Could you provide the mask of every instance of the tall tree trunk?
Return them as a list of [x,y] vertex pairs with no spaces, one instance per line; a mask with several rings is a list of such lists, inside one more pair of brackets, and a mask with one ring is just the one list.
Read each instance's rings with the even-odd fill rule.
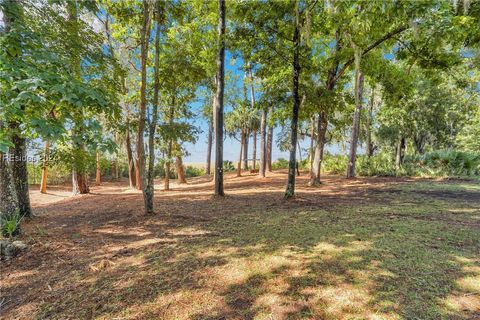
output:
[[[267,135],[267,139],[266,154],[267,152],[266,161],[267,171],[271,172],[272,170],[272,159],[273,139],[273,126],[270,125],[268,129]],[[272,115],[272,109],[269,110],[270,115]]]
[[215,163],[215,196],[224,196],[223,169],[223,140],[224,118],[224,71],[225,49],[225,0],[218,0],[219,7],[218,32],[218,50],[216,63],[217,67],[216,84],[217,84],[215,100],[215,142],[216,146]]
[[403,161],[405,146],[405,138],[403,137],[399,139],[396,150],[396,161],[395,161],[397,173],[400,169]]
[[296,160],[296,150],[298,130],[298,118],[300,106],[299,86],[300,68],[299,55],[300,57],[300,22],[299,1],[297,0],[295,4],[294,34],[293,39],[293,43],[294,47],[293,54],[292,90],[293,96],[293,106],[291,122],[291,130],[290,153],[288,174],[287,185],[285,193],[285,198],[292,198],[295,194],[295,182]]
[[154,92],[152,104],[152,117],[149,126],[149,135],[148,146],[149,152],[147,174],[146,184],[143,191],[145,207],[145,213],[150,214],[154,213],[154,173],[155,149],[154,140],[157,122],[158,112],[159,91],[160,87],[159,76],[160,46],[160,33],[161,17],[160,0],[155,3],[155,15],[156,19],[155,38],[154,79]]
[[266,139],[267,113],[264,109],[260,112],[262,113],[261,118],[260,139],[260,158],[259,173],[259,177],[265,177],[266,167]]
[[245,129],[242,129],[241,132],[241,137],[239,154],[239,158],[237,166],[237,177],[240,177],[241,175],[241,168],[242,164],[243,152],[245,141]]
[[133,156],[133,151],[131,146],[131,142],[129,124],[128,120],[127,119],[126,140],[126,148],[128,165],[129,183],[130,188],[135,188],[136,186],[136,177],[135,162]]
[[96,153],[96,186],[100,186],[101,182],[101,173],[100,158],[100,154],[98,150]]
[[208,175],[212,174],[211,173],[211,156],[212,152],[213,136],[213,126],[212,121],[209,121],[208,135],[207,148],[207,153],[206,166],[205,173]]
[[[327,110],[323,110],[319,112],[317,122],[317,141],[315,149],[314,161],[312,169],[312,173],[311,178],[309,185],[313,186],[317,185],[321,183],[320,177],[321,173],[321,164],[323,159],[323,155],[326,142],[325,137],[328,126],[328,115]],[[336,78],[338,71],[340,61],[337,54],[341,49],[341,36],[340,29],[337,28],[335,35],[336,39],[335,50],[335,57],[334,62],[332,66],[328,71],[327,79],[325,84],[326,88],[326,92],[333,93],[336,83]]]
[[41,181],[40,186],[40,192],[44,194],[47,192],[47,188],[48,170],[48,165],[50,149],[49,146],[49,141],[48,139],[45,143],[42,165]]
[[139,114],[136,144],[136,186],[138,190],[143,190],[146,184],[145,165],[144,138],[145,123],[147,102],[146,97],[147,75],[147,62],[149,42],[150,28],[149,0],[143,0],[143,16],[142,27],[140,33],[140,48],[141,76],[140,99],[140,110]]
[[[170,183],[169,185],[170,180],[171,164],[170,160],[168,158],[164,166],[165,170],[164,186],[164,190],[166,191],[170,190]],[[170,154],[172,153],[167,151],[167,155],[169,152]],[[168,155],[166,156],[168,157]]]
[[[10,149],[10,155],[14,157],[9,164],[16,194],[18,209],[21,216],[31,217],[31,210],[28,189],[28,177],[26,153],[26,140],[21,131],[20,122],[16,119],[11,119],[8,123],[10,137],[13,145]],[[2,5],[3,21],[5,33],[10,41],[10,45],[14,45],[16,49],[21,49],[21,41],[20,34],[12,33],[11,35],[12,27],[16,33],[15,27],[22,24],[22,17],[23,9],[20,1],[15,0],[13,1],[5,1]],[[6,59],[14,63],[22,58],[21,50],[7,50],[7,55]],[[25,113],[25,105],[20,105],[20,112]],[[18,91],[17,88],[12,90]],[[3,121],[1,126],[4,126]]]
[[327,122],[327,115],[325,111],[321,111],[318,116],[316,130],[317,130],[316,141],[312,171],[309,184],[311,186],[316,186],[322,183],[320,178],[321,174],[321,165],[323,158],[324,149],[325,143],[325,137],[328,123]]
[[[0,152],[0,230],[4,230],[4,224],[8,221],[15,215],[19,212],[17,197],[14,181],[9,163],[7,158],[11,157],[11,155]],[[3,130],[4,124],[0,119],[0,130]],[[15,233],[18,233],[20,226],[17,226],[17,230],[15,230]]]
[[250,134],[249,129],[246,129],[245,133],[245,137],[243,153],[243,168],[244,170],[248,170],[249,169],[248,158],[248,150],[249,138]]
[[375,86],[372,86],[369,106],[367,118],[366,129],[366,154],[369,159],[372,155],[373,157],[374,148],[372,140],[372,136],[371,129],[372,131],[373,114],[375,91]]
[[119,179],[118,162],[116,156],[115,158],[112,162],[112,175],[114,180],[116,181],[120,180]]
[[[85,142],[83,141],[84,119],[83,109],[76,108],[73,114],[74,119],[74,123],[72,131],[73,150],[72,187],[72,192],[74,195],[81,194],[85,194],[89,193],[88,179],[88,175],[84,161],[85,149]],[[77,2],[73,1],[67,2],[68,28],[70,38],[74,44],[80,42],[79,35],[78,13]],[[81,62],[81,58],[76,45],[66,47],[71,57],[71,68],[73,75],[78,81],[82,81]]]
[[187,183],[185,173],[182,157],[177,155],[175,165],[176,163],[176,168],[178,179],[178,184],[185,184]]
[[253,170],[256,170],[256,157],[257,135],[257,131],[255,130],[253,130],[253,147],[252,154],[253,160],[252,158],[253,164],[252,162]]
[[310,124],[310,143],[309,154],[310,170],[310,174],[312,178],[313,176],[313,167],[314,151],[315,131],[315,116],[312,116]]
[[[172,157],[173,143],[173,139],[169,138],[167,149],[167,152],[165,164],[165,171],[164,190],[166,191],[170,190],[170,183],[169,185],[170,179],[171,167]],[[168,118],[168,123],[171,128],[173,124],[174,112],[174,106],[176,101],[175,96],[172,96],[172,104],[170,107]]]
[[350,147],[349,160],[347,168],[347,178],[355,178],[355,173],[356,155],[357,149],[358,139],[360,127],[360,119],[362,107],[362,102],[363,84],[364,78],[363,74],[359,69],[356,72],[355,88],[356,104],[354,115],[352,133]]
[[11,169],[16,191],[19,210],[19,212],[22,216],[31,217],[31,211],[29,194],[28,175],[26,153],[26,139],[21,135],[19,122],[10,122],[9,127],[12,137],[13,147],[10,148],[10,152],[13,157],[13,161],[10,162]]

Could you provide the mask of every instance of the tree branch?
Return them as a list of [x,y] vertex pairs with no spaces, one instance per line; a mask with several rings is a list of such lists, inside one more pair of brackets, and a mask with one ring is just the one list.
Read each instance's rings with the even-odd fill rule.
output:
[[[390,39],[396,35],[401,33],[409,28],[407,25],[405,25],[393,30],[386,34],[382,37],[371,44],[362,52],[362,56],[366,55],[369,52],[381,44],[385,41]],[[334,82],[337,82],[339,78],[343,75],[349,66],[355,61],[352,57],[351,59],[346,62],[339,71],[335,78],[334,77]]]

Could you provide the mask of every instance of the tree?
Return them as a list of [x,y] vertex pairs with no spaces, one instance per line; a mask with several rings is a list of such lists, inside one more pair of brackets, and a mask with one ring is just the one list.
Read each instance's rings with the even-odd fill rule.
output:
[[219,4],[218,12],[219,14],[217,31],[218,29],[218,50],[216,62],[217,64],[216,87],[215,104],[214,102],[215,110],[214,118],[215,126],[215,145],[216,149],[215,156],[215,196],[224,196],[223,175],[223,129],[224,125],[223,120],[224,79],[225,41],[225,0],[218,0],[218,6]]

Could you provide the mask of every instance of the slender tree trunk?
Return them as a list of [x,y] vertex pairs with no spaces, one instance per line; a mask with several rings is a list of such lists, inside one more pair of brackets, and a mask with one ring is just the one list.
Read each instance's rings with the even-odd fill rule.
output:
[[149,42],[150,28],[149,0],[143,0],[143,18],[142,27],[140,33],[140,48],[141,75],[140,98],[140,109],[138,121],[138,126],[136,144],[136,186],[138,190],[143,190],[146,184],[145,165],[144,138],[145,123],[147,103],[146,93],[147,79],[147,63]]
[[310,174],[312,178],[313,176],[313,166],[314,152],[315,130],[315,116],[312,116],[310,124],[310,145],[309,154],[310,170]]
[[[85,153],[85,144],[83,140],[84,118],[83,109],[74,110],[74,123],[72,131],[73,147],[73,157],[74,155],[72,173],[72,192],[74,195],[81,194],[85,194],[89,193],[88,179],[88,175],[84,161],[83,156]],[[79,28],[77,2],[72,1],[67,3],[67,9],[70,38],[71,38],[73,43],[79,43]],[[81,81],[82,77],[81,70],[81,58],[77,48],[74,44],[73,46],[67,46],[71,57],[71,67],[73,75],[77,80]]]
[[259,173],[259,177],[265,177],[266,167],[266,139],[267,113],[264,109],[260,112],[262,113],[261,118],[260,139],[260,160]]
[[347,178],[355,178],[355,173],[356,155],[357,149],[358,139],[360,127],[360,119],[362,107],[362,101],[363,85],[364,77],[362,72],[357,69],[356,74],[355,87],[356,105],[354,115],[352,132],[350,148],[349,160],[347,168]]
[[243,152],[245,141],[245,129],[242,129],[241,132],[241,137],[239,154],[239,158],[237,168],[237,177],[240,177],[241,175],[241,171]]
[[[167,151],[167,158],[165,162],[165,171],[164,190],[166,191],[170,190],[170,186],[169,184],[170,180],[171,166],[172,158],[173,144],[173,140],[171,137],[168,142]],[[172,104],[170,107],[168,118],[168,122],[170,127],[172,127],[173,123],[174,115],[174,108],[176,100],[175,97],[176,96],[172,96]]]
[[100,186],[101,182],[101,173],[100,158],[100,154],[98,150],[96,153],[96,186]]
[[170,190],[170,184],[169,186],[171,169],[172,148],[172,146],[173,142],[171,138],[169,141],[169,143],[167,149],[167,159],[165,162],[165,173],[164,186],[164,190],[166,191]]
[[178,184],[185,184],[187,183],[185,175],[184,165],[183,164],[182,157],[180,156],[176,156],[176,169],[178,177]]
[[207,156],[205,173],[208,175],[212,174],[211,173],[211,156],[212,152],[213,136],[213,126],[212,121],[209,121],[208,135],[207,148]]
[[154,92],[152,104],[152,118],[149,125],[149,135],[148,146],[149,152],[146,184],[143,191],[145,207],[145,213],[150,214],[154,213],[154,173],[155,151],[154,139],[155,135],[158,113],[159,89],[160,89],[159,74],[160,48],[160,31],[161,17],[160,0],[155,3],[155,15],[156,19],[155,38],[154,79]]
[[[267,153],[266,157],[266,161],[267,171],[271,172],[272,170],[272,158],[273,138],[273,126],[269,126],[267,136],[267,140],[266,153]],[[272,109],[269,110],[270,115],[272,115]]]
[[403,137],[399,139],[396,150],[396,161],[395,161],[397,173],[400,170],[404,155],[405,143],[405,138]]
[[164,186],[164,190],[166,191],[170,190],[170,184],[169,186],[170,179],[171,165],[170,160],[167,160],[165,163],[165,171]]
[[135,162],[133,156],[133,151],[131,146],[131,142],[129,126],[128,120],[127,119],[126,140],[126,148],[128,165],[129,183],[130,188],[135,188],[136,186],[136,177]]
[[119,180],[119,178],[118,163],[117,158],[115,158],[112,162],[112,175],[114,180],[117,181]]
[[293,42],[294,46],[293,55],[292,89],[293,97],[293,106],[291,122],[291,130],[290,153],[288,174],[287,185],[285,193],[285,198],[292,198],[295,194],[295,182],[296,160],[296,150],[298,130],[298,118],[300,106],[299,86],[300,68],[299,55],[300,57],[300,21],[299,2],[297,0],[295,4],[295,10],[294,31]]
[[224,71],[225,49],[225,0],[219,0],[218,41],[218,49],[216,65],[217,65],[217,71],[216,82],[217,86],[215,100],[215,141],[216,145],[215,164],[215,196],[224,196],[223,169],[223,139],[224,117]]
[[375,90],[375,86],[372,86],[372,90],[371,93],[368,113],[367,117],[366,130],[366,148],[367,146],[366,154],[369,159],[373,154],[374,148],[372,140],[372,134],[371,134],[373,118],[374,98]]
[[250,134],[249,129],[246,129],[245,133],[245,137],[243,155],[243,166],[244,170],[248,170],[249,169],[248,160],[248,150],[249,138]]
[[44,194],[47,192],[47,188],[48,170],[48,165],[50,148],[49,147],[49,143],[48,139],[45,143],[44,152],[44,158],[42,164],[41,182],[40,187],[40,192]]
[[252,158],[253,164],[252,162],[253,170],[256,170],[256,157],[257,135],[257,131],[255,130],[253,130],[253,147],[252,154],[253,160]]
[[311,176],[309,184],[311,186],[316,186],[322,183],[320,178],[321,172],[321,165],[323,158],[324,149],[325,143],[325,137],[327,126],[327,115],[325,111],[321,111],[318,116],[317,123],[316,131],[317,130],[315,150]]

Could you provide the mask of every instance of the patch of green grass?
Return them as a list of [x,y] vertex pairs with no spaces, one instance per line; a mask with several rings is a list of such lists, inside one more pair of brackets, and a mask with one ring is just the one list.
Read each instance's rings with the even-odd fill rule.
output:
[[463,190],[473,193],[479,192],[478,186],[461,183],[420,182],[401,186],[402,191],[383,199],[381,195],[367,204],[357,205],[354,200],[349,204],[336,205],[323,209],[273,209],[269,211],[240,211],[210,219],[182,221],[162,234],[177,234],[163,242],[143,248],[131,256],[139,264],[132,264],[119,258],[113,266],[97,275],[83,274],[89,279],[84,286],[70,294],[63,303],[50,301],[43,306],[39,318],[61,318],[73,310],[82,309],[84,317],[100,319],[124,318],[129,319],[364,319],[470,319],[478,312],[480,272],[478,214],[478,202],[458,200],[416,193],[420,190],[440,190],[447,193]]

